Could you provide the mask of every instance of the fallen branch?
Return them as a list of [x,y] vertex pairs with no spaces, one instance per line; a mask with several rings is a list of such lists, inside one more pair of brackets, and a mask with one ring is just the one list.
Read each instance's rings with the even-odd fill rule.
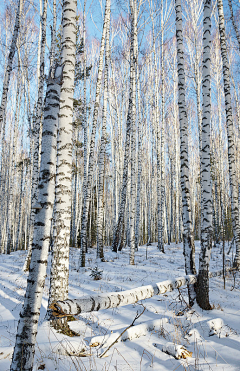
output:
[[58,301],[52,304],[50,308],[52,311],[52,315],[57,317],[61,317],[69,315],[77,315],[81,313],[85,313],[95,311],[102,309],[115,308],[113,307],[123,306],[136,303],[138,301],[150,298],[155,295],[158,295],[166,293],[185,285],[194,284],[197,280],[197,276],[189,275],[184,277],[180,277],[174,280],[168,280],[158,283],[151,285],[144,286],[125,291],[119,292],[115,292],[105,293],[97,295],[88,296],[77,299],[70,299],[63,301]]
[[132,327],[137,319],[140,318],[140,317],[144,312],[146,308],[144,307],[143,311],[139,314],[137,312],[137,314],[131,324],[123,331],[120,334],[113,342],[99,357],[102,358],[110,349],[114,344],[118,342],[118,341],[125,332]]
[[155,320],[151,321],[148,321],[141,324],[135,326],[129,327],[122,332],[117,331],[106,336],[96,336],[91,339],[90,343],[90,347],[95,347],[101,345],[101,349],[102,348],[108,347],[110,343],[111,344],[118,339],[121,341],[131,340],[135,338],[139,338],[140,336],[144,336],[150,331],[152,331],[156,329],[160,329],[163,325],[164,324],[168,322],[168,318],[164,318]]

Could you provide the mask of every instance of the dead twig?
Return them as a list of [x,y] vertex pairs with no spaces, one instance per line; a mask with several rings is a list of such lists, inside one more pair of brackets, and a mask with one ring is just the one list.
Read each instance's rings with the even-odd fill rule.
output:
[[118,342],[118,341],[121,337],[127,330],[133,326],[134,326],[135,321],[143,314],[146,309],[145,306],[143,310],[140,314],[137,313],[134,319],[130,325],[121,332],[121,333],[111,345],[98,357],[101,358],[109,351],[109,350],[114,344]]

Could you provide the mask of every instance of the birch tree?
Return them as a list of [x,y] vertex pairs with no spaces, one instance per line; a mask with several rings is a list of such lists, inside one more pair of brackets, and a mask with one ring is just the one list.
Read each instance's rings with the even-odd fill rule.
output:
[[[180,132],[180,159],[181,179],[182,201],[183,238],[183,252],[185,260],[185,268],[186,274],[196,274],[195,263],[195,248],[193,236],[192,222],[192,218],[190,204],[189,179],[188,143],[188,122],[185,93],[185,82],[184,59],[183,41],[182,22],[182,13],[181,0],[175,0],[176,22],[177,55],[178,75],[178,104],[179,110]],[[190,305],[193,305],[195,298],[194,286],[189,286],[189,301]]]
[[107,27],[109,27],[109,23],[108,20],[110,16],[110,12],[111,0],[106,0],[104,22],[101,43],[99,60],[97,78],[94,107],[93,112],[92,130],[91,135],[89,154],[88,169],[87,182],[84,188],[84,194],[83,207],[81,227],[81,251],[80,264],[83,268],[85,265],[85,255],[87,243],[87,226],[89,206],[91,197],[91,187],[93,175],[94,159],[94,152],[96,132],[98,116],[99,109],[100,95],[101,84],[103,68],[103,61],[105,41],[107,32]]
[[236,22],[234,18],[234,14],[232,4],[232,0],[228,0],[229,7],[230,11],[230,16],[232,23],[233,27],[235,31],[238,43],[239,49],[240,52],[240,33],[237,26]]
[[20,28],[20,21],[22,6],[22,0],[18,0],[18,4],[16,14],[14,30],[13,34],[9,53],[7,61],[7,64],[4,76],[2,95],[1,99],[0,112],[0,133],[3,133],[3,137],[5,136],[6,112],[7,104],[7,100],[9,88],[11,74],[13,66],[13,61],[16,49],[19,30]]
[[39,317],[46,274],[47,262],[50,237],[51,222],[54,202],[55,177],[56,165],[57,135],[57,124],[59,108],[60,86],[62,78],[62,69],[58,67],[55,72],[50,70],[47,89],[44,116],[42,136],[42,151],[38,190],[39,188],[39,204],[40,208],[36,211],[34,226],[34,230],[32,250],[32,255],[27,283],[27,287],[23,307],[21,311],[17,330],[16,341],[10,371],[31,371],[33,367],[37,330]]
[[135,244],[135,224],[136,202],[136,81],[137,67],[136,65],[138,60],[137,55],[137,5],[136,0],[130,0],[130,6],[131,28],[131,39],[130,56],[132,72],[133,76],[132,87],[132,100],[131,123],[131,175],[130,204],[130,239],[130,264],[134,266]]
[[[41,42],[39,48],[39,67],[38,90],[36,106],[36,110],[33,115],[33,125],[31,128],[32,139],[33,143],[32,166],[32,179],[31,202],[31,214],[29,244],[28,254],[25,261],[24,266],[24,270],[28,271],[31,257],[32,244],[33,232],[33,228],[35,213],[35,207],[38,207],[37,203],[38,199],[38,179],[39,175],[40,155],[41,131],[41,125],[43,104],[44,92],[44,83],[45,79],[44,70],[45,55],[46,37],[47,6],[47,0],[44,0],[43,5],[43,12],[41,15]],[[40,4],[40,10],[41,8],[41,2]]]
[[53,233],[53,247],[50,286],[50,295],[49,304],[54,301],[60,298],[63,300],[68,297],[69,258],[70,227],[71,217],[72,183],[72,132],[73,110],[74,78],[75,70],[76,48],[76,8],[77,4],[76,0],[63,0],[62,17],[62,31],[61,62],[63,69],[63,82],[61,88],[58,132],[57,145],[56,185],[55,190],[55,203]]
[[234,263],[235,266],[239,268],[240,264],[240,235],[239,214],[237,178],[236,170],[235,155],[235,146],[233,126],[233,116],[232,111],[230,82],[229,65],[226,42],[226,38],[225,25],[222,0],[218,0],[217,3],[218,8],[219,24],[220,41],[222,61],[223,65],[223,74],[224,90],[225,100],[226,122],[227,129],[228,151],[229,179],[230,184],[231,200],[231,210],[233,229],[234,236],[236,247],[236,253]]
[[97,257],[103,260],[104,258],[103,246],[104,244],[103,234],[104,224],[104,193],[105,171],[106,149],[107,132],[106,131],[107,110],[108,90],[108,73],[109,67],[110,47],[109,43],[110,25],[110,15],[107,20],[108,24],[107,25],[106,39],[105,50],[105,59],[104,82],[103,102],[102,123],[102,133],[100,147],[99,160],[98,164],[99,168],[98,196],[97,234]]
[[212,193],[211,174],[210,151],[210,132],[211,110],[211,86],[210,88],[211,80],[210,70],[211,56],[211,0],[204,0],[203,21],[203,60],[202,83],[202,125],[201,166],[201,214],[201,250],[199,258],[199,267],[197,287],[197,302],[201,308],[207,310],[211,309],[209,301],[209,269],[212,244]]
[[[132,127],[133,113],[135,108],[134,106],[136,103],[135,96],[136,92],[135,69],[134,52],[135,48],[134,43],[134,14],[132,13],[134,10],[132,6],[130,6],[131,17],[130,46],[130,67],[129,98],[127,114],[126,125],[125,149],[124,156],[123,172],[122,177],[121,194],[121,198],[118,213],[118,217],[113,236],[112,249],[115,252],[117,252],[121,244],[122,235],[124,222],[124,218],[127,196],[128,174],[129,169],[130,149],[131,145],[130,140],[132,131]],[[134,265],[134,252],[135,251],[131,250],[130,262]],[[133,3],[129,4],[133,6]]]

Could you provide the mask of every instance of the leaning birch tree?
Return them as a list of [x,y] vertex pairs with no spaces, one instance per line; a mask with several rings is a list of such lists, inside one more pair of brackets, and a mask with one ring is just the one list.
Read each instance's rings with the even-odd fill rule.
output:
[[27,283],[27,287],[23,306],[18,324],[16,340],[10,371],[32,371],[34,358],[38,323],[46,274],[48,253],[50,238],[51,222],[53,211],[55,183],[56,161],[57,139],[57,126],[59,107],[60,88],[62,77],[62,68],[57,67],[55,72],[50,70],[48,81],[44,114],[44,118],[42,134],[42,152],[38,187],[39,193],[39,209],[36,211],[34,225],[32,251],[32,255]]
[[[44,0],[43,7],[43,12],[41,15],[41,42],[39,46],[39,67],[38,90],[36,106],[36,110],[33,115],[33,121],[31,130],[33,143],[32,164],[32,178],[31,201],[30,231],[29,236],[29,244],[28,253],[24,265],[24,269],[26,272],[29,268],[31,256],[33,237],[33,229],[35,213],[35,207],[37,207],[38,195],[38,188],[40,157],[41,130],[42,112],[43,108],[44,92],[44,83],[45,79],[44,68],[45,57],[46,37],[47,8],[47,0]],[[40,6],[41,9],[41,3]]]
[[13,61],[16,49],[19,30],[20,28],[20,21],[22,6],[22,0],[18,0],[18,5],[16,15],[14,30],[13,34],[9,53],[7,61],[7,64],[4,76],[3,86],[2,93],[0,109],[0,133],[5,133],[6,115],[7,104],[7,100],[9,88],[11,74],[13,67]]

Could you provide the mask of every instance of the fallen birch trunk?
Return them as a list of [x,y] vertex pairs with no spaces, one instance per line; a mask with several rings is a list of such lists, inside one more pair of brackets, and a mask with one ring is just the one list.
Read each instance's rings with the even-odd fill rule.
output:
[[108,335],[102,336],[96,336],[91,339],[90,343],[90,347],[96,347],[100,345],[101,345],[101,348],[105,348],[112,344],[116,342],[117,338],[119,337],[118,341],[122,341],[131,340],[135,338],[139,338],[140,336],[144,336],[150,331],[157,330],[155,329],[160,329],[164,324],[168,322],[168,318],[163,318],[161,319],[154,320],[152,321],[148,321],[138,325],[132,327],[127,330],[121,335],[121,331],[118,331]]
[[148,299],[155,295],[158,295],[166,293],[185,285],[194,284],[197,280],[197,276],[191,275],[187,275],[189,276],[180,277],[174,280],[168,280],[158,283],[151,285],[144,286],[125,291],[105,293],[97,295],[88,296],[77,299],[70,299],[63,301],[58,301],[52,304],[50,308],[52,311],[52,315],[58,317],[63,317],[69,315],[77,315],[81,313],[84,313],[122,306],[133,304],[141,300]]

